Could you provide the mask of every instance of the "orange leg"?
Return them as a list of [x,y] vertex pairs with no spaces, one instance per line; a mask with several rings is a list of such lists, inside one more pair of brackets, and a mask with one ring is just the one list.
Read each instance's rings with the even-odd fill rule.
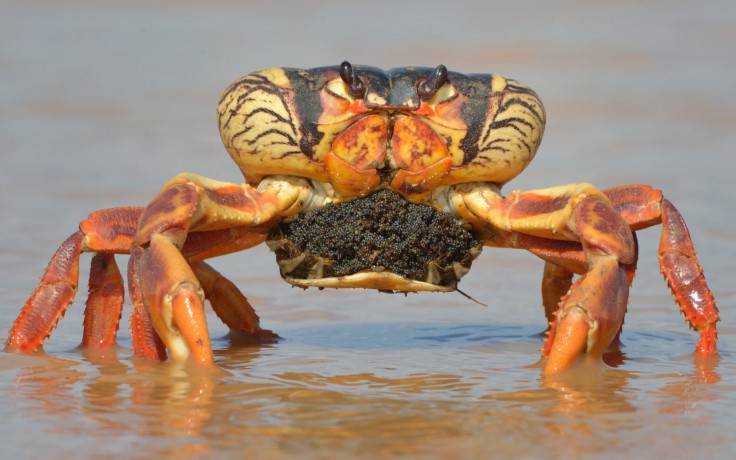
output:
[[82,347],[90,349],[107,349],[114,345],[123,306],[124,296],[124,290],[123,281],[113,255],[109,253],[98,253],[93,258],[91,264],[88,297],[86,303]]
[[22,308],[9,333],[9,337],[6,343],[6,351],[32,352],[37,350],[55,327],[73,301],[77,289],[79,269],[79,257],[83,249],[84,234],[78,231],[64,241],[51,259],[42,277],[39,285],[33,292]]
[[629,221],[634,229],[645,228],[662,223],[662,230],[659,247],[659,257],[660,269],[681,311],[693,329],[699,331],[700,335],[696,350],[696,354],[708,356],[717,354],[717,332],[716,323],[720,319],[713,295],[707,284],[684,219],[674,206],[662,196],[660,191],[644,185],[628,185],[605,190],[618,211]]
[[[713,295],[708,287],[687,228],[683,218],[673,205],[663,197],[660,191],[644,185],[627,185],[604,190],[612,205],[634,231],[662,224],[662,230],[658,255],[661,271],[667,282],[680,309],[693,329],[699,331],[700,335],[695,352],[707,356],[717,354],[717,335],[716,322],[720,319]],[[564,269],[580,273],[579,264],[584,257],[582,246],[575,246],[568,242],[542,239],[521,235],[517,240],[525,247],[547,261],[543,283],[543,297],[547,314],[553,308],[553,299],[564,290],[563,279]],[[634,241],[636,248],[634,261],[626,266],[629,282],[633,282],[638,254],[635,234]]]
[[51,333],[74,300],[78,285],[79,259],[82,252],[96,252],[107,254],[94,260],[90,276],[91,291],[85,323],[83,346],[104,347],[113,344],[118,323],[112,319],[119,316],[117,303],[122,304],[122,281],[115,273],[114,262],[110,263],[113,253],[126,253],[132,241],[131,237],[142,208],[127,207],[106,209],[95,212],[80,224],[80,230],[71,235],[59,248],[50,261],[38,286],[27,300],[12,327],[6,345],[6,351],[35,352]]
[[133,311],[131,315],[130,325],[133,351],[135,355],[143,358],[163,361],[167,358],[165,345],[154,328],[149,313],[145,307],[140,289],[140,282],[137,270],[143,250],[140,246],[132,249],[128,265],[128,286],[133,307]]
[[174,244],[162,235],[154,234],[139,260],[137,275],[141,294],[154,328],[174,359],[182,360],[191,355],[195,362],[205,365],[213,364],[212,351],[205,316],[203,303],[204,297],[196,277]]
[[550,262],[545,262],[542,284],[542,298],[545,311],[545,315],[549,324],[553,324],[555,320],[557,311],[561,300],[568,292],[572,284],[573,272],[565,268]]
[[[190,233],[182,251],[186,255],[196,281],[200,283],[206,299],[209,300],[218,316],[234,333],[240,333],[261,340],[273,340],[279,336],[260,328],[257,315],[245,297],[233,284],[204,262],[196,261],[200,257],[226,254],[249,248],[261,242],[266,236],[248,231],[242,228],[217,231]],[[144,248],[136,247],[131,254],[128,277],[130,294],[134,306],[131,322],[134,352],[137,356],[163,361],[167,359],[166,348],[180,350],[176,358],[180,359],[188,355],[189,345],[185,343],[165,344],[156,331],[151,315],[144,305],[140,287],[140,258],[144,252]],[[180,274],[168,274],[165,268],[156,273],[147,273],[148,278],[176,280]],[[206,356],[195,356],[195,360],[208,362]],[[159,285],[148,289],[168,289]],[[196,341],[203,338],[195,335],[192,340]],[[179,259],[179,254],[173,254],[174,259]]]
[[240,291],[232,282],[223,276],[209,265],[203,262],[193,262],[191,266],[204,291],[206,297],[210,302],[217,316],[230,328],[231,332],[247,338],[252,338],[258,340],[273,341],[279,337],[272,332],[261,328],[259,322],[259,318],[245,296]]

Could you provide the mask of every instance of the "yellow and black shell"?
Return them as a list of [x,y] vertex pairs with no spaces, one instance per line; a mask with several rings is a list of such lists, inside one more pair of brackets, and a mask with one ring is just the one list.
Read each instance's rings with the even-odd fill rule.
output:
[[[545,123],[544,108],[536,93],[522,83],[496,75],[482,74],[469,75],[448,71],[444,68],[404,67],[387,70],[366,66],[343,65],[310,69],[272,68],[253,73],[238,79],[225,90],[218,107],[218,122],[225,147],[252,184],[269,175],[294,175],[328,183],[335,183],[325,167],[325,161],[337,139],[353,125],[368,117],[379,117],[383,122],[360,125],[361,130],[371,130],[376,148],[392,149],[394,127],[398,120],[408,117],[421,122],[422,130],[410,133],[412,143],[420,142],[429,135],[440,140],[435,144],[443,151],[427,150],[418,153],[445,156],[449,166],[435,186],[478,181],[502,184],[519,174],[532,160],[541,141]],[[377,167],[391,172],[403,167],[390,157]],[[423,159],[420,166],[428,166],[433,160]]]

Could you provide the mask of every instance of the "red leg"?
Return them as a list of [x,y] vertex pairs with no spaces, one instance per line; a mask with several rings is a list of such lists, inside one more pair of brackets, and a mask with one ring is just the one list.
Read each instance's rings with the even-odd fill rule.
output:
[[662,273],[668,284],[682,312],[691,326],[700,332],[700,336],[695,352],[702,355],[713,355],[717,353],[717,335],[716,322],[720,319],[713,295],[706,283],[703,271],[698,261],[695,250],[683,218],[671,203],[665,199],[662,208],[662,223],[663,227],[659,249],[659,260]]
[[204,262],[191,263],[192,269],[200,282],[206,297],[210,302],[215,312],[222,321],[230,328],[233,333],[258,340],[273,341],[279,337],[271,331],[262,329],[257,315],[247,299],[233,283]]
[[663,197],[660,191],[644,185],[628,185],[605,190],[606,195],[610,197],[614,206],[630,224],[633,229],[645,228],[662,223],[662,229],[658,255],[661,271],[681,311],[693,329],[699,331],[700,335],[695,353],[702,355],[713,355],[717,353],[717,332],[716,323],[720,319],[713,295],[707,284],[684,219],[673,205]]
[[73,301],[77,289],[79,269],[79,257],[83,248],[84,234],[79,231],[69,237],[59,248],[51,259],[39,284],[24,305],[18,317],[15,321],[10,331],[6,346],[7,351],[29,352],[36,351],[50,335]]
[[[63,243],[52,258],[38,286],[26,302],[10,331],[6,346],[8,351],[31,352],[37,350],[51,333],[74,300],[78,284],[79,260],[81,252],[127,253],[132,243],[132,235],[135,231],[135,223],[143,208],[113,208],[97,211],[80,224],[80,229]],[[99,271],[94,266],[91,272],[91,283],[109,285],[117,282],[107,269]],[[92,305],[89,311],[95,311],[102,298],[102,294],[95,291],[92,295]],[[87,326],[85,330],[85,343],[99,331],[92,332],[97,326]],[[89,313],[94,317],[98,313]]]
[[124,301],[124,288],[123,281],[113,255],[106,253],[98,253],[92,258],[89,285],[89,293],[86,303],[82,347],[101,350],[110,348],[115,342]]
[[150,316],[144,304],[140,290],[140,283],[137,269],[143,252],[143,248],[137,247],[131,251],[128,267],[128,284],[133,310],[130,321],[130,327],[133,351],[135,355],[143,358],[163,361],[167,358],[165,345],[153,327]]
[[555,320],[557,311],[561,300],[568,292],[572,285],[573,272],[550,262],[545,262],[544,271],[542,281],[542,298],[546,316],[548,323],[552,324]]
[[94,252],[105,252],[121,254],[129,254],[139,219],[144,209],[140,207],[123,207],[119,208],[112,208],[96,211],[89,215],[87,219],[80,223],[80,229],[84,234],[87,251]]

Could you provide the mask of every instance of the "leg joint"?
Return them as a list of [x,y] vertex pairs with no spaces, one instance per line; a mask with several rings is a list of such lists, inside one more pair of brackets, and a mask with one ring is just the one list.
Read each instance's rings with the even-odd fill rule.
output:
[[596,197],[586,197],[578,203],[573,214],[572,222],[585,250],[588,255],[612,255],[622,264],[629,264],[634,261],[636,249],[633,234],[629,226],[621,216],[608,202]]

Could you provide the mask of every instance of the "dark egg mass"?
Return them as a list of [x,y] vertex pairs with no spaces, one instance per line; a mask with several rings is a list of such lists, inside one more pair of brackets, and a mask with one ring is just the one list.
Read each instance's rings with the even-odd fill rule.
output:
[[275,252],[283,275],[300,279],[344,276],[364,271],[391,272],[413,280],[424,281],[440,285],[454,285],[480,251],[481,244],[472,233],[461,226],[450,213],[436,211],[430,207],[410,203],[392,190],[382,190],[346,203],[332,204],[298,215],[288,223],[282,223],[271,232],[269,245]]

